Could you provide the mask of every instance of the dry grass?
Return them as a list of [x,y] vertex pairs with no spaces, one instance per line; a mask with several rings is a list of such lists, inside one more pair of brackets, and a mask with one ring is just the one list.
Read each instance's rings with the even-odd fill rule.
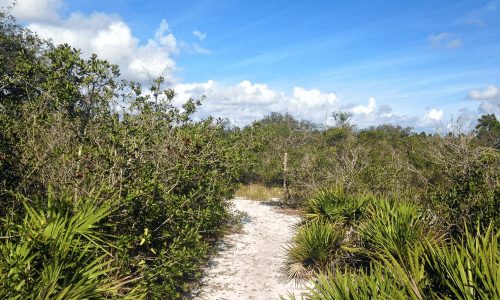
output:
[[282,188],[274,187],[267,187],[263,185],[259,184],[251,184],[247,185],[241,185],[237,191],[234,196],[248,199],[262,201],[270,201],[274,198],[280,198],[283,196],[283,192]]

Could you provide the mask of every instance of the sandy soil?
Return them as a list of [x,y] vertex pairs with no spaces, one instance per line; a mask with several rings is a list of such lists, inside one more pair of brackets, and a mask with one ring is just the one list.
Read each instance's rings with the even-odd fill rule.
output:
[[281,213],[278,209],[268,204],[250,200],[240,199],[234,199],[234,208],[247,214],[243,219],[243,228],[241,232],[229,235],[223,239],[219,246],[219,253],[212,259],[207,268],[205,277],[202,281],[202,286],[195,299],[206,300],[216,299],[220,300],[257,299],[261,300],[270,299],[279,299],[279,295],[286,295],[289,291],[299,296],[304,288],[296,287],[293,283],[283,284],[279,270],[284,259],[283,250],[284,244],[293,236],[294,230],[293,226],[299,221],[299,217],[293,215]]

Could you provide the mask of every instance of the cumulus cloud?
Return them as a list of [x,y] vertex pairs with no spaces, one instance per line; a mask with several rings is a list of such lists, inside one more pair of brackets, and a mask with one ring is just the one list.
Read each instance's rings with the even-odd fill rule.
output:
[[386,124],[397,125],[404,127],[411,127],[417,130],[432,131],[439,127],[444,117],[444,111],[436,109],[432,109],[420,116],[395,113],[389,105],[385,104],[378,106],[375,97],[370,97],[366,105],[345,104],[340,106],[340,109],[346,111],[351,112],[353,116],[353,123],[362,129],[371,126],[377,126]]
[[214,81],[208,81],[204,83],[199,83],[177,84],[174,88],[177,94],[176,100],[180,103],[190,98],[198,98],[203,95],[207,96],[205,105],[201,107],[201,114],[206,115],[211,115],[217,117],[227,118],[233,123],[237,125],[246,125],[257,119],[261,118],[272,112],[290,113],[298,118],[305,118],[320,123],[324,122],[325,113],[331,110],[337,101],[337,96],[333,93],[325,93],[315,89],[306,89],[302,87],[296,87],[289,93],[273,90],[265,84],[255,83],[246,80],[234,85],[226,86],[218,84]]
[[[169,26],[166,20],[163,19],[155,33],[155,39],[161,46],[165,47],[166,51],[170,53],[176,53],[177,55],[178,51],[177,42],[175,37],[170,30]],[[156,42],[150,40],[151,43]]]
[[141,44],[139,40],[132,35],[130,27],[116,16],[100,13],[94,13],[90,15],[76,14],[71,15],[66,19],[52,23],[34,22],[29,24],[28,28],[38,33],[41,37],[52,39],[56,44],[67,43],[82,50],[85,55],[95,53],[100,57],[120,65],[122,74],[127,78],[139,81],[144,81],[162,74],[166,71],[175,69],[175,61],[171,56],[178,53],[176,37],[170,32],[167,22],[163,20],[156,31],[154,38],[149,39],[145,44]]
[[[159,25],[153,37],[146,41],[142,42],[132,34],[131,28],[117,16],[103,13],[93,13],[89,15],[77,13],[73,13],[66,18],[61,17],[60,10],[64,5],[63,0],[17,0],[11,12],[15,17],[27,23],[29,29],[39,34],[43,38],[52,39],[55,44],[67,43],[76,48],[81,49],[84,56],[89,56],[93,53],[106,60],[119,65],[122,73],[126,78],[142,82],[162,74],[172,81],[172,72],[176,66],[173,56],[179,53],[179,49],[177,39],[170,30],[167,22],[163,20]],[[0,5],[7,8],[13,0],[0,0]]]
[[14,0],[0,0],[0,6],[5,8],[10,7],[15,3],[13,7],[11,12],[13,16],[20,20],[28,22],[37,21],[51,22],[59,20],[58,10],[63,6],[63,0],[20,0],[16,1]]
[[361,114],[368,115],[375,111],[376,102],[375,98],[371,97],[369,100],[368,105],[364,106],[362,105],[354,106],[356,107],[352,108],[352,112],[356,114]]
[[195,30],[192,32],[193,36],[195,36],[197,38],[201,41],[202,41],[206,38],[207,34],[205,32],[197,31],[199,30]]
[[201,107],[200,116],[211,116],[229,119],[232,124],[243,126],[272,112],[290,113],[296,117],[306,119],[321,124],[325,122],[329,125],[333,124],[332,118],[327,118],[337,107],[342,110],[353,112],[353,122],[361,128],[386,124],[399,125],[405,127],[412,127],[417,129],[430,131],[440,126],[444,116],[443,110],[433,109],[421,116],[414,116],[394,113],[392,108],[388,105],[377,106],[375,98],[371,97],[366,105],[360,105],[346,104],[339,106],[339,98],[333,93],[326,93],[316,89],[305,89],[301,87],[296,87],[289,93],[272,89],[265,84],[255,83],[248,81],[243,81],[235,85],[226,86],[211,80],[203,83],[189,83],[177,84],[174,88],[177,94],[175,100],[178,105],[190,98],[199,98],[203,95],[207,96],[205,104]]
[[428,37],[428,41],[431,46],[431,47],[436,48],[449,49],[453,49],[460,48],[463,44],[462,38],[458,38],[453,35],[453,34],[445,32],[441,32],[443,33],[435,34],[430,34]]
[[500,88],[493,86],[489,86],[482,90],[471,90],[469,93],[469,98],[471,99],[480,101],[480,104],[478,108],[479,113],[484,114],[495,114],[500,115]]
[[420,128],[427,125],[423,123],[423,118],[401,114],[394,113],[393,109],[388,104],[381,105],[377,107],[377,103],[375,97],[369,97],[367,105],[361,105],[345,104],[339,107],[340,109],[353,113],[353,121],[358,127],[363,128],[371,126],[376,126],[385,124],[398,125],[405,127],[411,127]]
[[433,121],[441,121],[443,117],[443,113],[444,114],[442,110],[435,109],[431,109],[426,115],[426,118]]
[[229,119],[232,124],[243,126],[249,124],[253,121],[259,119],[272,112],[289,113],[298,118],[305,119],[321,124],[333,125],[333,120],[329,117],[334,110],[338,109],[351,112],[353,116],[353,122],[361,128],[385,124],[400,125],[404,127],[413,127],[419,130],[433,130],[443,118],[445,113],[441,110],[433,109],[421,116],[413,116],[394,113],[392,108],[388,105],[377,106],[375,98],[371,97],[366,105],[359,105],[349,104],[339,105],[340,101],[335,93],[329,93],[314,89],[306,89],[302,87],[295,87],[289,92],[274,90],[265,84],[255,83],[246,80],[234,85],[222,85],[212,80],[200,83],[181,83],[174,86],[177,95],[174,101],[178,104],[182,103],[190,98],[199,98],[204,95],[207,97],[199,113],[201,117],[209,115]]

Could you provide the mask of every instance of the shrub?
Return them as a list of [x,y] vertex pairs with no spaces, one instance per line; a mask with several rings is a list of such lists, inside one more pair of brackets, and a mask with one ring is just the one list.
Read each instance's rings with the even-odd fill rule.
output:
[[329,222],[341,224],[345,226],[358,221],[363,215],[365,208],[372,198],[368,195],[350,195],[342,187],[337,187],[330,189],[321,191],[314,195],[307,203],[305,218],[309,220],[323,219]]
[[417,205],[405,201],[397,202],[393,200],[380,199],[372,204],[368,210],[368,216],[362,223],[358,225],[356,230],[368,255],[375,257],[379,254],[388,253],[400,261],[406,258],[408,249],[413,247],[425,240],[430,240],[439,241],[443,236],[431,228],[429,216],[426,216]]
[[396,281],[391,273],[377,265],[372,268],[369,272],[362,271],[354,272],[343,270],[337,270],[332,273],[328,273],[320,275],[309,290],[309,293],[305,299],[316,300],[345,299],[378,299],[382,300],[389,299],[398,299],[403,300],[412,299],[409,292],[405,290],[404,285]]
[[475,235],[467,231],[461,238],[441,247],[429,242],[426,246],[425,259],[426,257],[426,271],[432,284],[431,289],[441,298],[468,299],[500,299],[500,248],[498,244],[500,239],[500,231],[494,231],[491,224],[483,234],[478,230]]
[[498,203],[500,196],[500,171],[500,153],[493,149],[473,147],[471,138],[462,137],[458,140],[446,141],[438,149],[435,160],[439,167],[445,170],[440,178],[436,178],[435,186],[428,197],[429,205],[435,209],[452,228],[452,232],[455,236],[459,236],[465,231],[464,224],[469,224],[468,230],[474,230],[477,226],[486,227],[492,222],[494,227],[498,227],[500,223],[500,207]]
[[[307,270],[315,270],[320,273],[312,282],[312,286],[306,299],[465,299],[496,299],[500,297],[500,249],[498,245],[500,233],[491,223],[486,230],[478,228],[474,235],[467,230],[460,238],[450,238],[450,234],[442,231],[442,227],[435,226],[434,220],[417,205],[406,201],[382,198],[371,202],[367,210],[367,217],[353,224],[355,240],[346,245],[346,238],[338,237],[339,242],[342,238],[344,242],[322,249],[322,253],[335,253],[319,264],[309,265]],[[346,253],[365,256],[365,265],[344,264],[342,259],[350,258]],[[319,220],[315,220],[299,229],[295,240],[309,224],[313,224]],[[293,252],[290,247],[288,255],[307,252],[303,251]],[[466,223],[463,228],[469,227]],[[323,240],[328,240],[320,235]]]
[[141,290],[125,288],[126,284],[137,280],[130,277],[120,277],[118,270],[113,265],[115,260],[110,252],[113,246],[99,230],[103,219],[107,217],[111,211],[109,207],[95,208],[89,202],[76,213],[69,211],[49,197],[48,202],[48,208],[44,210],[33,206],[26,199],[22,199],[26,212],[26,216],[21,224],[8,223],[7,230],[1,234],[6,238],[0,242],[0,298],[5,299],[107,299],[111,297],[118,297],[126,299],[138,299],[144,296]]
[[291,242],[285,246],[286,256],[286,261],[283,270],[287,278],[300,281],[308,279],[317,272],[326,270],[330,268],[337,255],[341,250],[344,237],[343,231],[340,227],[324,221],[319,220],[315,220],[301,227]]
[[[191,117],[201,102],[191,99],[179,107],[173,104],[175,95],[174,90],[162,88],[163,78],[157,78],[147,92],[139,84],[118,79],[119,68],[94,56],[83,59],[79,51],[67,45],[54,46],[49,42],[42,41],[18,25],[4,19],[4,14],[0,13],[0,60],[7,67],[0,69],[0,172],[0,205],[0,217],[8,218],[12,225],[21,227],[26,211],[17,199],[11,196],[11,191],[31,199],[46,198],[51,187],[54,200],[68,196],[65,206],[69,216],[77,213],[89,205],[93,207],[114,207],[104,220],[110,225],[95,229],[106,235],[117,248],[105,249],[115,257],[108,263],[119,273],[138,278],[137,282],[125,283],[125,288],[142,287],[149,299],[180,299],[199,276],[212,242],[221,234],[228,219],[227,200],[234,192],[236,179],[241,177],[241,148],[237,147],[233,136],[227,133],[222,122],[209,118],[194,122]],[[11,240],[12,248],[22,244],[22,240]],[[43,215],[45,207],[34,207],[35,212]],[[110,289],[109,298],[121,298]],[[62,268],[71,266],[71,262],[61,261]]]

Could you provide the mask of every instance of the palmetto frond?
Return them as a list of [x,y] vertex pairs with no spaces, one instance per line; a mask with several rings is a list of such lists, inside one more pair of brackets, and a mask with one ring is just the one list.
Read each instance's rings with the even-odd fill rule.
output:
[[[96,208],[90,204],[85,205],[81,210],[75,213],[53,206],[51,202],[46,209],[36,208],[24,201],[26,216],[22,225],[15,231],[9,233],[11,238],[0,244],[0,295],[2,299],[104,299],[112,295],[127,294],[123,286],[131,279],[117,277],[114,273],[113,258],[105,249],[109,246],[102,235],[96,230],[100,223],[110,212],[109,207]],[[141,294],[134,291],[129,294],[140,298]]]
[[341,249],[344,237],[344,232],[339,226],[320,220],[315,220],[301,227],[292,241],[285,246],[287,258],[283,270],[287,277],[291,279],[300,281],[309,279],[315,272],[324,271],[329,268],[336,255]]
[[307,220],[312,220],[323,219],[335,223],[346,225],[358,220],[361,218],[365,207],[374,198],[370,195],[349,195],[341,186],[329,189],[320,191],[308,201],[307,206],[306,214],[305,216]]

